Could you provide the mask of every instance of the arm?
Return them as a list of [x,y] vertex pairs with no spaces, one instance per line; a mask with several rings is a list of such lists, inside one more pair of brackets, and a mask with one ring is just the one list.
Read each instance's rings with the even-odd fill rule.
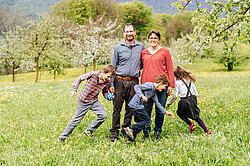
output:
[[141,85],[139,85],[139,84],[134,86],[134,87],[136,94],[138,94],[141,99],[144,95],[142,91],[149,90],[153,89],[152,88],[151,86],[146,83],[145,83]]
[[[117,69],[118,57],[118,51],[117,46],[115,46],[113,54],[111,60],[111,64],[115,69],[116,70]],[[114,88],[114,77],[112,77],[111,80],[111,85],[109,86],[113,87],[110,89],[114,90],[113,86]]]
[[166,115],[171,117],[174,118],[174,114],[170,112],[167,111],[159,102],[157,95],[155,94],[152,98],[155,103],[156,107],[162,111],[162,113],[166,114]]
[[79,86],[81,82],[85,80],[86,79],[90,78],[92,76],[92,72],[91,72],[84,74],[78,77],[75,81],[73,86],[73,90],[71,90],[77,92]]
[[179,90],[179,86],[176,84],[175,86],[174,93],[172,97],[168,103],[167,104],[167,105],[171,105],[178,97]]
[[102,93],[104,97],[105,99],[107,94],[108,94],[108,90],[110,89],[110,83],[108,83],[108,84],[102,91]]
[[171,56],[168,50],[166,49],[165,53],[166,63],[166,67],[167,65],[166,69],[168,74],[168,78],[170,83],[170,87],[175,88],[175,82],[174,78],[173,65],[172,61]]

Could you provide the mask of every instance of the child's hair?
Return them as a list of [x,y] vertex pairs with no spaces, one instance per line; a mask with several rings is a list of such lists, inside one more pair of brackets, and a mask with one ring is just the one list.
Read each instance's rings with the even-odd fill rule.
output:
[[180,80],[184,80],[182,79],[188,80],[193,82],[197,81],[196,80],[192,72],[190,71],[185,70],[184,68],[178,65],[174,71],[174,73],[175,77],[179,79]]
[[158,75],[155,80],[155,83],[162,83],[164,85],[169,85],[169,81],[167,76],[163,75]]
[[111,65],[107,65],[103,67],[102,71],[105,73],[112,73],[112,77],[115,76],[115,68]]

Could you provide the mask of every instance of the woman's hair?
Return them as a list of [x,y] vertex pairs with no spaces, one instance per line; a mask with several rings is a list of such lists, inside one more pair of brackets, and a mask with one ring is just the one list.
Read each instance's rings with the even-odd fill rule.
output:
[[163,75],[158,75],[155,80],[155,83],[162,83],[164,85],[169,85],[169,81],[167,76]]
[[179,79],[180,80],[184,80],[182,79],[188,80],[193,82],[197,81],[196,80],[192,72],[190,71],[185,70],[184,68],[178,65],[174,71],[174,73],[175,77]]
[[104,66],[102,70],[105,74],[108,73],[112,73],[112,78],[115,74],[115,68],[111,65],[108,65]]
[[152,34],[155,34],[159,39],[159,41],[161,37],[160,32],[156,30],[151,30],[153,31],[150,31],[148,35],[148,40]]

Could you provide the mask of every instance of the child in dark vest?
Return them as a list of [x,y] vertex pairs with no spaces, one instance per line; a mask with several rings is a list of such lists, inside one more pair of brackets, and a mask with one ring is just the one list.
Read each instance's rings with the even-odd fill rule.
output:
[[156,93],[158,91],[162,92],[161,91],[165,89],[169,84],[168,77],[164,75],[160,75],[156,78],[154,83],[148,82],[145,83],[141,85],[136,85],[134,88],[136,93],[131,100],[129,104],[129,106],[131,110],[134,117],[134,121],[137,122],[129,128],[129,127],[125,128],[124,129],[129,141],[134,141],[135,139],[137,134],[143,130],[144,130],[144,134],[144,138],[147,138],[149,133],[145,131],[150,125],[151,124],[151,120],[149,116],[144,108],[143,102],[147,102],[149,100],[148,99],[152,98],[155,103],[156,107],[157,107],[165,114],[173,118],[174,118],[174,114],[171,113],[166,110],[159,102]]
[[200,112],[200,111],[197,105],[197,98],[198,94],[195,87],[194,83],[196,80],[192,73],[193,72],[187,71],[183,68],[184,67],[178,66],[177,67],[174,71],[174,75],[176,80],[174,93],[172,97],[167,104],[169,107],[178,97],[178,95],[181,99],[178,104],[178,106],[177,115],[185,122],[190,126],[190,132],[191,132],[195,131],[196,127],[189,119],[189,118],[194,120],[201,126],[205,133],[210,134],[211,134],[211,131],[209,131],[204,123],[199,116]]

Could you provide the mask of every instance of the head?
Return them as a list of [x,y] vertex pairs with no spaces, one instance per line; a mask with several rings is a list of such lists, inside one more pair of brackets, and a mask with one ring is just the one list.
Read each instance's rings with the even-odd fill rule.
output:
[[161,92],[162,90],[167,89],[165,88],[169,85],[169,81],[167,76],[163,75],[160,75],[156,77],[154,84],[156,89]]
[[105,82],[110,81],[110,80],[115,74],[115,68],[111,65],[106,65],[106,67],[105,65],[101,71],[100,75],[100,79],[101,79]]
[[160,31],[154,30],[153,30],[149,32],[148,37],[149,42],[152,47],[154,47],[158,46],[160,42],[161,36],[159,32]]
[[196,81],[195,77],[194,77],[192,72],[190,71],[185,70],[184,68],[178,65],[174,71],[174,75],[177,80],[181,80],[185,79],[185,80],[194,82]]
[[135,38],[136,33],[134,25],[127,23],[128,24],[124,25],[123,30],[123,34],[127,42],[128,41],[130,42],[134,41],[134,36]]

